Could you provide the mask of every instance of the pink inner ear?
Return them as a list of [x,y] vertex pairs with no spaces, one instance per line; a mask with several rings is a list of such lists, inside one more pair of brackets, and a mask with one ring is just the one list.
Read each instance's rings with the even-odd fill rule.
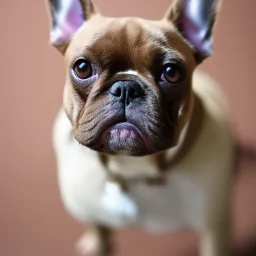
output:
[[192,20],[188,18],[185,18],[184,21],[184,29],[183,34],[185,37],[195,48],[196,49],[202,53],[209,55],[212,53],[212,38],[205,38],[206,32],[205,30],[201,30],[196,23]]
[[186,39],[199,51],[204,54],[209,55],[212,53],[212,37],[207,36],[207,34],[211,17],[206,17],[209,16],[205,13],[210,12],[214,10],[208,10],[202,0],[189,0],[186,5],[183,16],[183,34]]
[[55,14],[56,24],[54,28],[52,29],[51,34],[51,43],[56,45],[60,45],[68,42],[77,31],[82,25],[84,21],[82,7],[79,0],[61,0],[60,3],[61,7],[59,11]]

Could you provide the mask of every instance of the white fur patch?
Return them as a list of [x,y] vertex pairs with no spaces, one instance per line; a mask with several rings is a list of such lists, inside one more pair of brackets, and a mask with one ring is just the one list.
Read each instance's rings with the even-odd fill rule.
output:
[[125,71],[119,72],[116,74],[125,74],[138,75],[138,72],[135,70],[127,70]]
[[178,117],[181,117],[183,115],[183,111],[184,105],[181,105],[178,112]]
[[129,219],[133,220],[137,216],[138,212],[137,206],[129,195],[125,193],[117,183],[107,181],[105,184],[103,192],[100,198],[100,201],[102,205],[111,216],[118,222],[118,219],[121,223],[125,218],[125,220]]

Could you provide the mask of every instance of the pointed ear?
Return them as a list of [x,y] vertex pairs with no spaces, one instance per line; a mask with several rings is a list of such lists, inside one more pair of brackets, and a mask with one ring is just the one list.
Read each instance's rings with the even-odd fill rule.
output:
[[220,0],[175,0],[173,4],[167,13],[165,17],[173,23],[179,32],[190,44],[195,50],[198,63],[202,62],[206,58],[212,54],[212,50],[213,38],[212,34],[215,21],[218,10]]
[[83,24],[87,20],[96,13],[96,9],[90,0],[47,0],[47,4],[49,7],[50,18],[51,22],[51,26],[50,41],[52,45],[53,45],[63,53],[72,37]]

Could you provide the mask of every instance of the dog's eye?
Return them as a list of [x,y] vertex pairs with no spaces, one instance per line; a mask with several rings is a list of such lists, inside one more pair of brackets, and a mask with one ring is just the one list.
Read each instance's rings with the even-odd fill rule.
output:
[[78,78],[82,79],[86,79],[90,77],[92,74],[92,69],[91,65],[87,60],[83,59],[80,59],[76,61],[73,68],[75,73],[76,74]]
[[162,80],[168,83],[172,83],[172,84],[176,83],[180,81],[182,77],[182,71],[180,67],[176,64],[172,63],[173,64],[169,64],[165,65],[163,72],[161,76],[161,80]]

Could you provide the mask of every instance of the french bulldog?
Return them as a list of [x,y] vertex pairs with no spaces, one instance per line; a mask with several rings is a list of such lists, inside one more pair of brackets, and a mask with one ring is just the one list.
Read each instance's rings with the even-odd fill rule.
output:
[[235,159],[234,141],[229,122],[226,101],[218,84],[207,75],[195,70],[213,51],[213,30],[220,3],[216,0],[175,0],[161,20],[148,20],[132,17],[116,18],[103,16],[90,0],[48,0],[47,4],[50,18],[50,41],[63,55],[66,68],[66,78],[63,97],[63,106],[58,114],[54,125],[53,138],[57,164],[60,194],[67,211],[78,220],[86,223],[87,231],[78,242],[79,252],[84,255],[105,256],[111,254],[111,249],[109,237],[112,230],[129,227],[140,227],[152,232],[172,232],[186,227],[195,230],[200,236],[200,256],[228,256],[230,238],[229,217],[230,179]]

